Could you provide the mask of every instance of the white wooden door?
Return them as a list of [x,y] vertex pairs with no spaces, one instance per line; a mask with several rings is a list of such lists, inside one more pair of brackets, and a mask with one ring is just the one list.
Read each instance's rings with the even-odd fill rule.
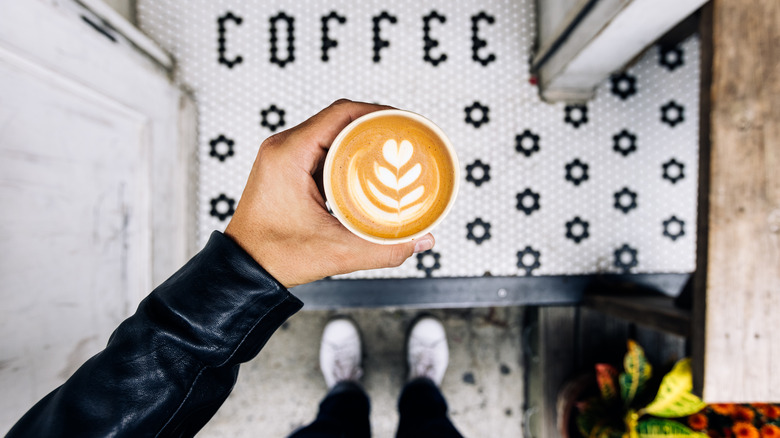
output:
[[85,360],[103,347],[116,324],[133,312],[141,298],[185,261],[187,254],[188,144],[192,136],[181,132],[188,125],[179,107],[191,108],[179,90],[167,80],[166,58],[155,60],[136,47],[142,46],[106,25],[101,18],[73,1],[0,0],[0,127],[0,432],[7,429],[37,400],[63,382]]

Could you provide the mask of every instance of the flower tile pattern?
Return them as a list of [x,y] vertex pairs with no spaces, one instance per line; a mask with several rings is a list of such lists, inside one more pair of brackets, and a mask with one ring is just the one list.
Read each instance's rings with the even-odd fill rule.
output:
[[450,137],[459,155],[463,179],[458,199],[448,217],[434,231],[437,246],[431,251],[411,258],[398,268],[353,273],[339,278],[381,278],[482,276],[569,275],[602,272],[691,272],[695,269],[698,142],[699,41],[695,35],[672,47],[652,47],[637,61],[604,81],[587,105],[542,102],[528,65],[535,39],[534,0],[469,0],[433,3],[410,0],[257,0],[137,0],[140,27],[178,60],[175,80],[192,90],[198,104],[199,126],[197,188],[198,210],[197,243],[203,245],[213,229],[224,230],[239,199],[258,149],[266,137],[299,124],[339,97],[381,103],[415,111],[435,121]]

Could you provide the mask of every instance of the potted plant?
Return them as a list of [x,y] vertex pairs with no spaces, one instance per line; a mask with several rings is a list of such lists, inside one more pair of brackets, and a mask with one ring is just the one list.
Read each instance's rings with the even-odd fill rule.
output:
[[652,395],[648,385],[652,376],[652,367],[646,358],[643,350],[636,342],[628,340],[628,349],[623,362],[624,371],[620,374],[614,366],[606,364],[597,364],[595,368],[598,394],[577,403],[576,426],[584,438],[648,438],[671,437],[708,437],[704,434],[694,431],[676,419],[689,416],[701,410],[707,405],[692,393],[692,376],[689,358],[683,359],[676,363],[671,371],[663,377],[654,398],[650,399]]

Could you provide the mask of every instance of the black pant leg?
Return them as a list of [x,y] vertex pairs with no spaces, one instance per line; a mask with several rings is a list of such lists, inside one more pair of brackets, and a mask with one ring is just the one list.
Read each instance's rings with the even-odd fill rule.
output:
[[447,404],[441,392],[434,382],[426,378],[418,378],[407,383],[403,390],[399,400],[399,409],[400,419],[396,438],[427,438],[431,437],[452,438],[463,438],[447,416]]
[[369,418],[370,408],[370,402],[367,395],[360,385],[354,382],[340,382],[330,390],[328,394],[320,404],[318,415],[312,423],[293,433],[289,438],[369,438],[371,434]]

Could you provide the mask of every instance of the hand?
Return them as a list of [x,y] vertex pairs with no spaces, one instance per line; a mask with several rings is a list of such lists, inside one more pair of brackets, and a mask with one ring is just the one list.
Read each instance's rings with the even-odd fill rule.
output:
[[289,288],[329,276],[358,270],[399,266],[414,253],[431,249],[434,244],[433,236],[428,234],[412,242],[394,245],[382,245],[371,243],[352,234],[327,211],[322,193],[318,186],[327,150],[340,131],[353,120],[365,114],[390,107],[340,100],[298,126],[271,136],[261,145],[238,206],[225,232],[284,286]]

